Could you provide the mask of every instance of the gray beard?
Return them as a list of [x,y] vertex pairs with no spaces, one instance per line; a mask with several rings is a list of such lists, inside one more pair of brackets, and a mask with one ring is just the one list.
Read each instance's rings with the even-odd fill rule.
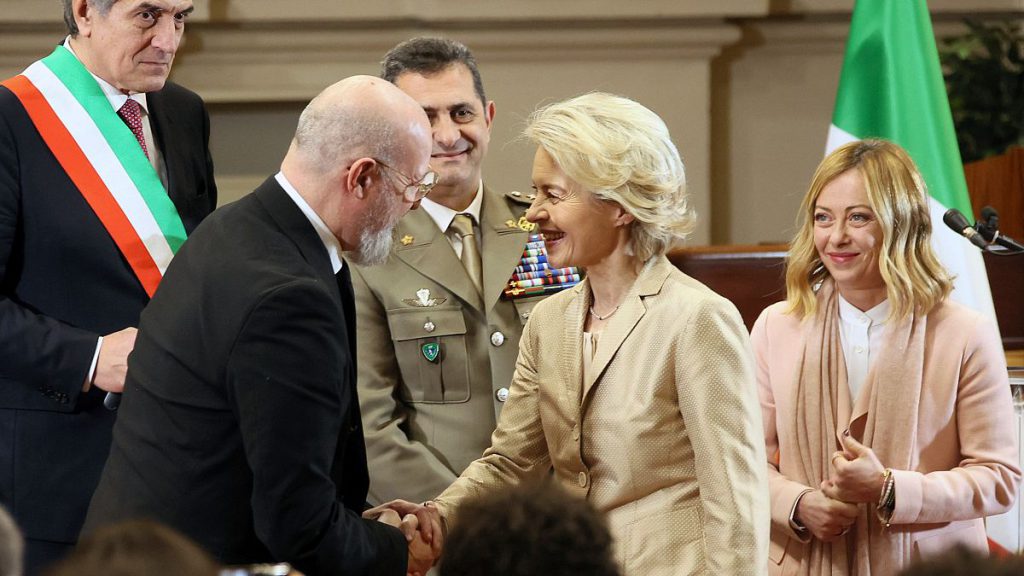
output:
[[369,213],[364,222],[362,222],[358,249],[354,252],[347,254],[354,264],[365,266],[373,266],[382,264],[387,261],[393,245],[397,221],[381,226],[381,223],[385,223],[394,209],[394,205],[398,203],[399,196],[385,193],[383,198]]

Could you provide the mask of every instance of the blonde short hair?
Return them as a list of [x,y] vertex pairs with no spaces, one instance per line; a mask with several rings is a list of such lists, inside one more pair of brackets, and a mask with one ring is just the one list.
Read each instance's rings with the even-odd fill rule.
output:
[[924,181],[912,159],[899,145],[880,139],[867,139],[849,143],[834,150],[819,165],[801,205],[797,234],[791,244],[787,262],[786,285],[789,310],[801,318],[815,315],[816,309],[815,288],[829,276],[814,245],[814,213],[817,200],[825,186],[849,170],[856,170],[861,175],[869,203],[882,229],[883,239],[879,257],[880,273],[886,285],[892,318],[902,318],[913,312],[927,313],[948,296],[952,289],[951,277],[937,259],[931,245],[932,226],[929,211],[929,197]]
[[688,204],[683,163],[663,121],[649,109],[629,99],[601,92],[594,92],[543,107],[531,115],[524,135],[547,152],[568,177],[600,199],[616,202],[635,218],[631,230],[631,250],[641,261],[663,254],[675,243],[684,239],[695,227],[695,216]]

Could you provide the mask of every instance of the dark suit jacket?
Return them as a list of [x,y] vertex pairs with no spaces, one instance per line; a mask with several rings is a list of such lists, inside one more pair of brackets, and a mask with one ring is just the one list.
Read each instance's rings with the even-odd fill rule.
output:
[[369,484],[355,383],[354,308],[349,281],[342,282],[342,297],[324,245],[305,216],[272,178],[250,195],[212,214],[189,239],[173,261],[151,304],[144,310],[108,461],[88,514],[85,532],[105,523],[133,517],[150,517],[179,529],[226,563],[288,561],[310,576],[333,574],[405,574],[407,543],[397,529],[360,518]]
[[[66,542],[75,542],[109,447],[114,414],[102,408],[103,391],[96,389],[81,395],[99,335],[137,325],[140,312],[149,299],[103,225],[42,140],[18,99],[7,89],[0,86],[0,502],[9,507],[29,538]],[[216,190],[208,147],[209,119],[199,96],[169,82],[162,91],[148,94],[152,128],[167,165],[170,195],[189,233],[216,205]]]

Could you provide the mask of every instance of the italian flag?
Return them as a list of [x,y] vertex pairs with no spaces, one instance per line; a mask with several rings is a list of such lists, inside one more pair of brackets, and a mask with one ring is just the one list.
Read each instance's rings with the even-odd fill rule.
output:
[[894,142],[906,149],[922,173],[930,195],[934,248],[943,265],[956,278],[953,299],[995,319],[995,312],[981,251],[943,224],[942,217],[949,208],[956,208],[973,221],[972,211],[927,5],[924,0],[856,0],[827,147],[827,153],[850,141],[871,137],[883,138]]
[[[942,263],[956,278],[952,298],[995,319],[995,313],[981,251],[943,224],[942,215],[950,208],[956,208],[972,221],[972,211],[927,6],[925,0],[856,0],[827,147],[828,153],[847,142],[869,137],[885,138],[902,146],[907,150],[921,171],[929,191],[934,247]],[[1018,504],[1008,513],[986,519],[990,548],[997,552],[1016,551],[1020,548],[1020,508]]]

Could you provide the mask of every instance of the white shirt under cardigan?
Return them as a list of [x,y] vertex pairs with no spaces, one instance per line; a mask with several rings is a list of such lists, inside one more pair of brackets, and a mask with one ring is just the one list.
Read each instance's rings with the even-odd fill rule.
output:
[[851,395],[851,401],[854,405],[866,380],[870,367],[872,358],[876,357],[883,344],[885,325],[890,309],[890,305],[887,299],[869,310],[862,312],[839,295],[839,316],[841,321],[839,327],[842,348],[846,365],[847,379]]

